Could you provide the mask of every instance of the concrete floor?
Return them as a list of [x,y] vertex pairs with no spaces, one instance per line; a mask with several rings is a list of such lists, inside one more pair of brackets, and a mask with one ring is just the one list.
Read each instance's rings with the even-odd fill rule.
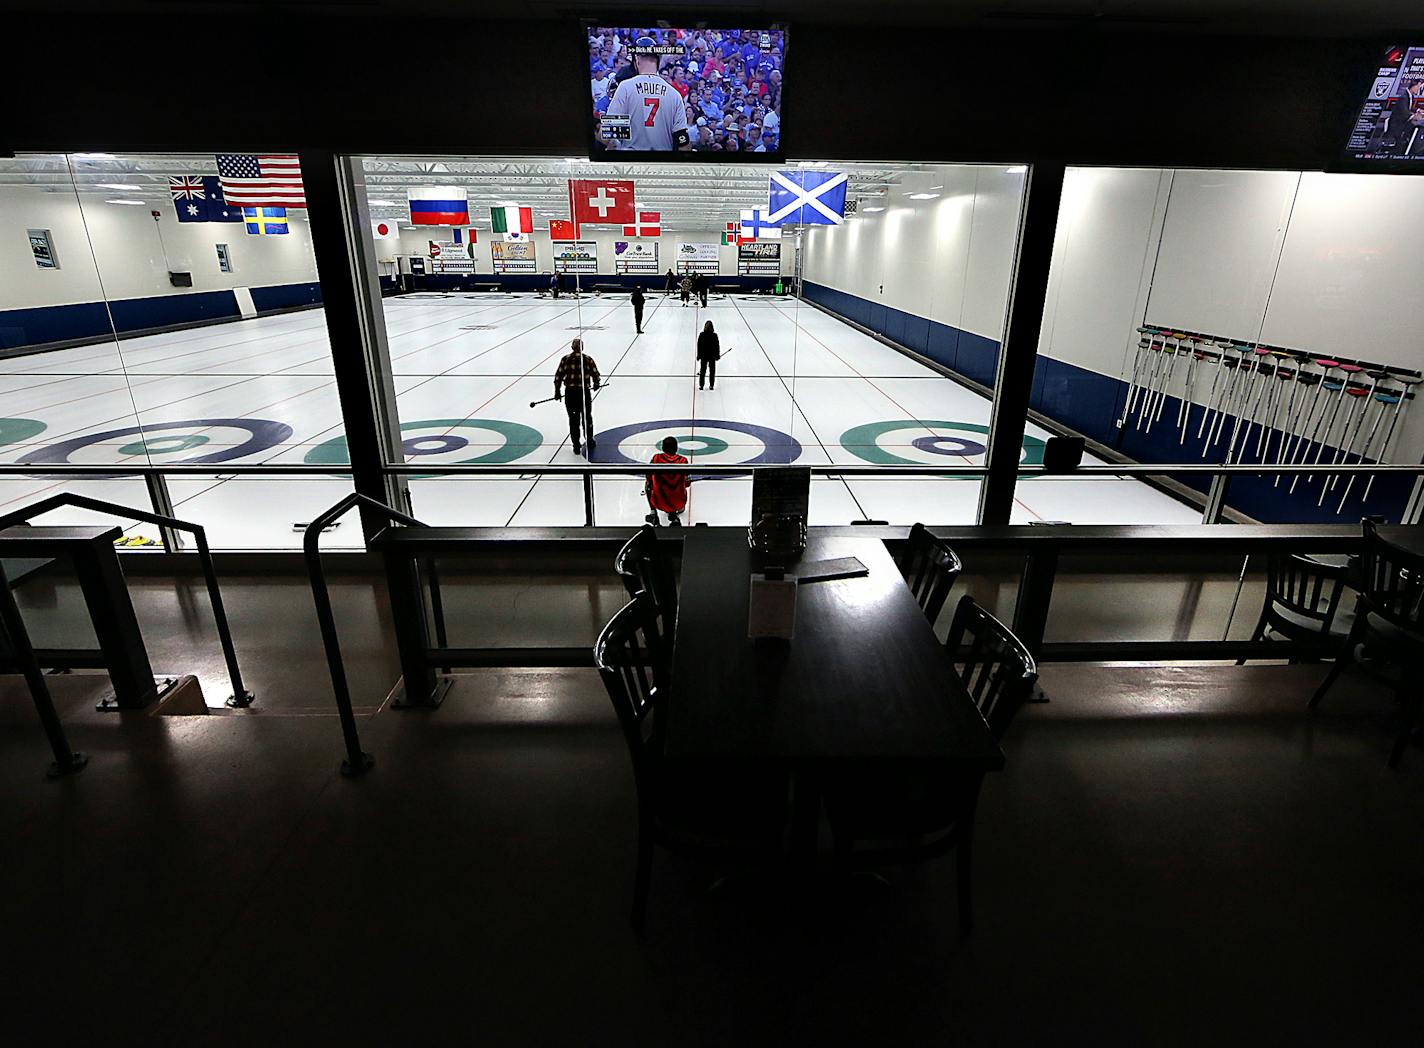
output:
[[[464,675],[438,712],[378,709],[396,673],[378,586],[343,579],[338,596],[365,746],[379,763],[364,780],[338,777],[340,738],[303,580],[234,580],[224,588],[257,706],[203,717],[98,714],[91,706],[105,679],[84,674],[50,677],[75,745],[93,758],[80,776],[46,782],[47,750],[20,680],[0,677],[0,894],[6,1016],[55,1042],[289,1043],[294,1036],[404,1044],[431,1035],[482,1044],[974,1043],[1414,1043],[1424,1030],[1424,752],[1412,747],[1399,773],[1385,770],[1393,701],[1365,677],[1347,676],[1314,718],[1303,710],[1320,666],[1046,666],[1042,679],[1052,702],[1026,708],[1005,745],[1009,765],[984,788],[976,852],[977,930],[963,940],[955,922],[953,861],[846,881],[779,882],[750,876],[715,883],[714,871],[660,854],[655,867],[648,939],[639,943],[626,926],[634,847],[634,792],[626,754],[604,692],[592,670],[489,670]],[[177,600],[171,580],[133,580],[155,666],[200,672],[212,702],[222,669],[200,599]],[[591,576],[566,583],[515,581],[500,595],[513,626],[578,636],[617,603],[616,589]],[[66,587],[27,583],[21,593],[36,631],[65,632]]]

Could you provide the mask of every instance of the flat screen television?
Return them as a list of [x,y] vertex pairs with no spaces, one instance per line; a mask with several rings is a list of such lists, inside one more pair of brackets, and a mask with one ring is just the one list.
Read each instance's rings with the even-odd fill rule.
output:
[[1364,99],[1353,109],[1354,118],[1339,168],[1352,171],[1411,172],[1424,174],[1424,33],[1417,44],[1395,43],[1383,49],[1368,84],[1364,86]]
[[780,24],[761,28],[717,28],[694,22],[689,29],[653,24],[615,26],[601,19],[582,23],[586,38],[585,101],[590,117],[590,158],[612,160],[783,161],[785,155],[783,115],[788,29]]

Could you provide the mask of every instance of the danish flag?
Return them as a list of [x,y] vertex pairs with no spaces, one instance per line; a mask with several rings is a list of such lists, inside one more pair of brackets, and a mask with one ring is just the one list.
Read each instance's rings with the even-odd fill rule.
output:
[[638,212],[632,225],[623,225],[623,235],[630,237],[651,237],[660,236],[660,212]]

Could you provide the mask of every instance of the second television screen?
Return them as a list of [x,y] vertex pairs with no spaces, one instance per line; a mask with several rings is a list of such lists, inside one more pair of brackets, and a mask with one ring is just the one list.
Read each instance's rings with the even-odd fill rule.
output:
[[596,158],[615,154],[643,155],[680,152],[736,155],[742,160],[775,159],[783,152],[781,118],[787,33],[784,29],[739,29],[587,26],[593,138],[592,155]]

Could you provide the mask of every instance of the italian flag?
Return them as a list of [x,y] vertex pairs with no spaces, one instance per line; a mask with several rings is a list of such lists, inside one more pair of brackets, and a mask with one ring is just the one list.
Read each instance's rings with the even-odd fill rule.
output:
[[506,241],[521,241],[528,240],[533,231],[532,208],[510,203],[491,207],[492,229],[494,233],[503,234]]

